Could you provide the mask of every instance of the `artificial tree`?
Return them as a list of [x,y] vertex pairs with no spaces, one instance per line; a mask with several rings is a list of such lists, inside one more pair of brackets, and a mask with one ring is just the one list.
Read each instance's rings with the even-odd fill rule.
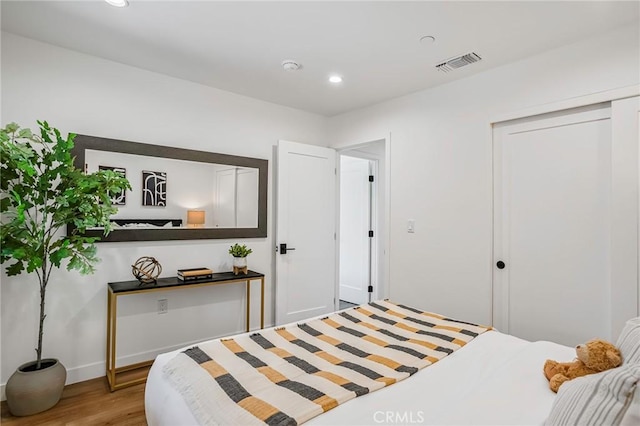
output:
[[[105,236],[111,230],[109,217],[118,210],[112,206],[111,195],[130,188],[129,181],[112,171],[100,171],[88,174],[74,166],[71,151],[75,134],[68,134],[66,138],[57,129],[50,127],[46,121],[38,121],[39,135],[12,123],[0,130],[0,239],[1,263],[12,261],[5,270],[10,277],[24,272],[37,274],[40,291],[40,308],[38,341],[36,351],[35,371],[41,369],[43,329],[45,317],[45,296],[52,269],[61,267],[64,260],[68,270],[77,270],[84,275],[94,272],[94,266],[98,260],[94,243],[99,238],[83,236],[88,227],[103,227]],[[67,235],[62,229],[71,223],[75,229]]]

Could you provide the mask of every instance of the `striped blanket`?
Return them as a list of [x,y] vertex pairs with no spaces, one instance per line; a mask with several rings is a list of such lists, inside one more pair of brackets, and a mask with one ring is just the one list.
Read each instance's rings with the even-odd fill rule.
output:
[[300,424],[351,399],[393,384],[452,353],[489,328],[448,318],[387,301],[378,301],[303,323],[230,338],[206,342],[179,353],[164,367],[163,374],[183,397],[199,424],[208,425],[254,424],[287,425]]

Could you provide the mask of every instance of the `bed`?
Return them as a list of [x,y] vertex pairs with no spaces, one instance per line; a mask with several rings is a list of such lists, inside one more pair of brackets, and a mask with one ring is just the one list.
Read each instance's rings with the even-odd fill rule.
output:
[[113,229],[126,228],[167,228],[182,227],[182,219],[112,219],[111,221]]
[[[562,409],[562,399],[550,390],[541,369],[546,359],[570,360],[575,357],[575,349],[550,342],[529,342],[492,329],[426,312],[388,301],[378,301],[303,322],[215,340],[160,355],[156,359],[149,373],[145,393],[145,408],[148,425],[249,424],[368,425],[377,424],[504,425],[543,424],[556,404]],[[378,389],[347,398],[339,392],[333,395],[338,402],[326,402],[334,388],[323,388],[316,377],[292,374],[292,370],[306,369],[290,359],[305,359],[321,367],[325,360],[335,358],[331,353],[341,355],[342,361],[369,362],[368,366],[389,377],[375,381],[391,380]],[[285,407],[284,412],[294,413],[288,418],[252,416],[234,405],[232,392],[220,390],[226,386],[219,376],[221,365],[249,391],[257,400]],[[310,384],[324,392],[324,397],[315,399],[309,410],[295,411],[311,401],[291,402],[300,395],[287,396],[286,401],[279,400],[278,394],[297,390],[302,396],[306,389],[294,389],[292,382]],[[629,396],[640,378],[640,362],[637,370],[626,368],[624,380],[615,380],[628,386],[617,396],[624,406],[613,413],[625,413],[629,407]],[[420,339],[434,337],[427,334],[446,335],[446,341],[436,348]],[[211,355],[205,364],[216,364],[208,370],[197,365],[204,351]],[[554,424],[582,423],[563,412],[564,420]],[[631,336],[640,341],[640,319]],[[347,368],[332,370],[351,380]],[[422,360],[411,353],[414,349],[426,355]],[[273,375],[281,373],[288,377],[274,380]],[[570,385],[562,385],[559,395]],[[570,394],[571,407],[577,406]],[[596,385],[595,393],[604,394]],[[263,341],[274,343],[268,347]],[[341,349],[332,353],[332,347]]]

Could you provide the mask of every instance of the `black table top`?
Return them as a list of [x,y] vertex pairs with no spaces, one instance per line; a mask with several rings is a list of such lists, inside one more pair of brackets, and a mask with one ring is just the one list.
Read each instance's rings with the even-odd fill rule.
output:
[[176,287],[180,287],[205,283],[246,280],[264,277],[264,274],[249,270],[247,274],[241,274],[236,275],[232,272],[213,273],[212,278],[208,278],[199,280],[182,281],[175,277],[158,278],[155,283],[141,283],[137,280],[114,282],[107,283],[113,293],[119,293],[131,291],[150,290],[161,288]]

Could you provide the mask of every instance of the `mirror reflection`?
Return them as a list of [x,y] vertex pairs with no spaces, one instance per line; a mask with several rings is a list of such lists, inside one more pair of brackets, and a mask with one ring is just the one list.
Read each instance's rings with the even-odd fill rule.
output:
[[[267,236],[267,202],[268,160],[227,154],[112,139],[77,134],[72,152],[75,167],[89,171],[107,169],[123,174],[131,183],[133,189],[111,196],[119,212],[111,218],[114,225],[111,233],[104,237],[102,229],[87,229],[83,235],[99,238],[99,242],[250,238],[263,238]],[[70,222],[67,227],[67,233],[77,232]]]
[[132,189],[120,194],[113,194],[113,203],[118,209],[118,213],[112,217],[113,229],[133,229],[163,227],[214,228],[258,228],[258,202],[259,174],[257,168],[174,159],[88,149],[85,152],[85,167],[88,173],[103,169],[108,169],[124,175],[131,183]]

